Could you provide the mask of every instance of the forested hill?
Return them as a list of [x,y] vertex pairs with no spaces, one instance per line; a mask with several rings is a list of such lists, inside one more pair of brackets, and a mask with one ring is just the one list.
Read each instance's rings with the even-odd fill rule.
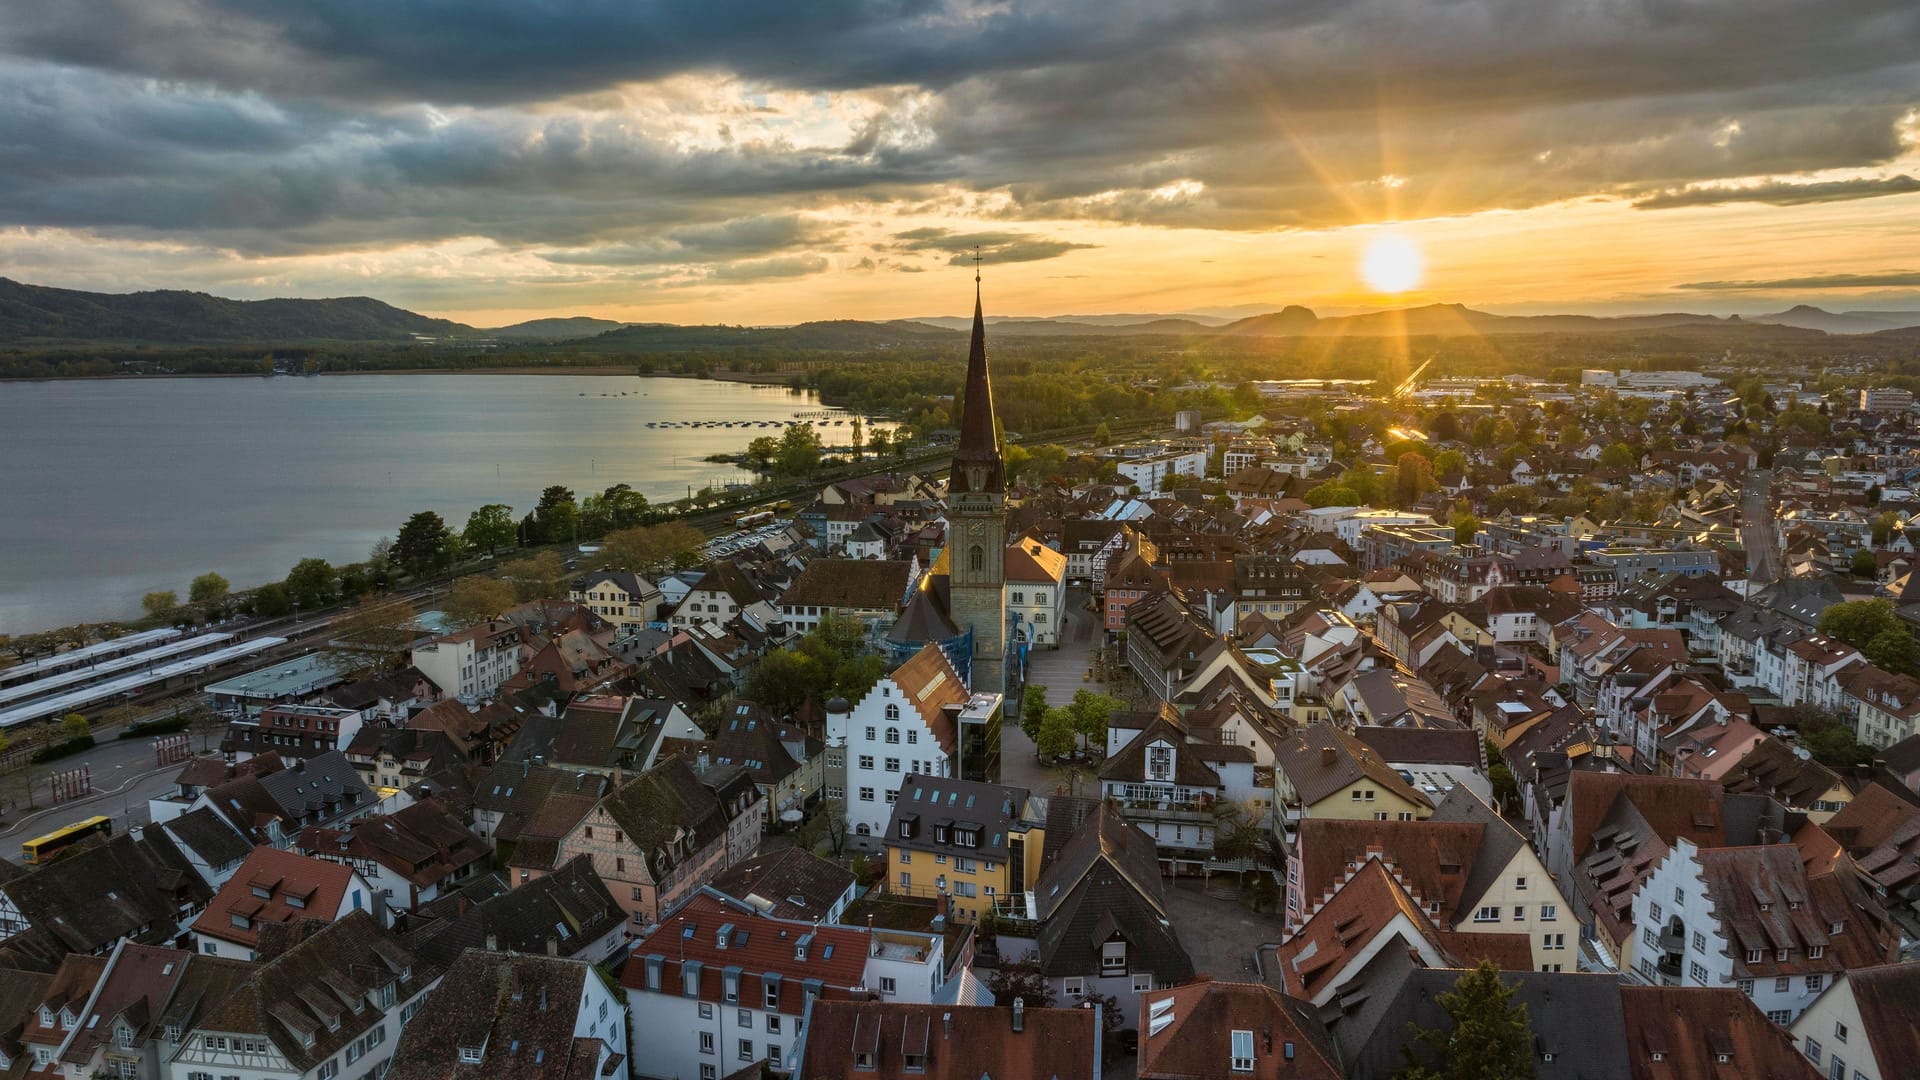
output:
[[804,323],[788,327],[756,327],[717,325],[640,324],[602,334],[575,344],[597,351],[640,353],[718,348],[756,347],[774,349],[860,352],[965,342],[966,334],[907,321],[885,322],[833,320]]
[[232,300],[195,292],[169,290],[111,294],[28,285],[0,277],[0,345],[28,346],[69,342],[138,342],[180,344],[251,342],[282,343],[322,341],[359,342],[406,342],[422,337],[472,336],[477,332],[464,325],[407,311],[371,298]]

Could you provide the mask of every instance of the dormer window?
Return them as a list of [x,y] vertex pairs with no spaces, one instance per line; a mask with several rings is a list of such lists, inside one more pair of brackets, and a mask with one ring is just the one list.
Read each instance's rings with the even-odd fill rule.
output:
[[479,1064],[483,1062],[484,1056],[484,1047],[460,1047],[460,1057],[463,1064]]
[[54,1016],[51,1010],[43,1006],[39,1011],[39,1022],[41,1027],[53,1027],[55,1022]]
[[870,1071],[875,1069],[875,1057],[872,1052],[862,1051],[854,1054],[854,1066],[857,1070]]

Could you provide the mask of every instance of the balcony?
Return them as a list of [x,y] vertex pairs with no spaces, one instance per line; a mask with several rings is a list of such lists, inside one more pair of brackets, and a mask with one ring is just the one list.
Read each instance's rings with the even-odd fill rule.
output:
[[1683,956],[1678,953],[1669,952],[1664,954],[1656,963],[1655,970],[1663,984],[1678,985],[1681,981],[1683,965]]
[[1170,821],[1213,822],[1216,817],[1212,803],[1171,800],[1120,800],[1120,807],[1125,816]]

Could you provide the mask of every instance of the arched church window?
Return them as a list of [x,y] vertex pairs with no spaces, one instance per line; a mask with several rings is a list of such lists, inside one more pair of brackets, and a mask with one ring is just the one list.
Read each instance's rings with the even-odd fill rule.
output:
[[981,572],[984,568],[985,551],[981,545],[974,545],[969,552],[969,569],[974,572]]

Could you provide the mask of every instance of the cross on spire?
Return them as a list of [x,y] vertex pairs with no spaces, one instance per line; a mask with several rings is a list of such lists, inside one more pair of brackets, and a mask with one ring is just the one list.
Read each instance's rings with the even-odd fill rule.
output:
[[973,255],[973,259],[976,269],[976,284],[978,285],[981,280],[981,274],[980,269],[982,261],[981,248],[976,244]]

